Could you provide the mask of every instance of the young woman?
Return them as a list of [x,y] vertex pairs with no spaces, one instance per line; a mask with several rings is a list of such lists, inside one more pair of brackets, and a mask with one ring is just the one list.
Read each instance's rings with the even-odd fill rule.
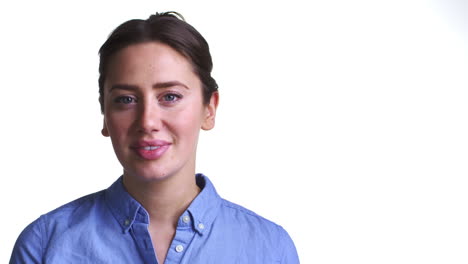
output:
[[216,82],[211,76],[212,62],[207,41],[175,12],[155,14],[146,20],[131,20],[117,27],[100,49],[99,88],[101,109],[104,115],[102,134],[111,139],[115,153],[123,168],[123,175],[107,189],[78,199],[42,216],[25,229],[16,242],[10,263],[299,263],[294,244],[283,228],[240,206],[220,198],[209,179],[201,174],[195,174],[196,149],[200,129],[208,130],[214,127],[219,95]]

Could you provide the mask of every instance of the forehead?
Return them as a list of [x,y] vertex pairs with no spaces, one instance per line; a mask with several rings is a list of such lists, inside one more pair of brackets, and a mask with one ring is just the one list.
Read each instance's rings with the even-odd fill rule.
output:
[[159,42],[149,42],[145,43],[135,44],[126,47],[114,54],[108,62],[106,84],[124,82],[122,83],[135,84],[149,82],[174,81],[175,80],[187,83],[199,82],[198,78],[193,72],[191,64],[185,57],[175,50],[167,45]]

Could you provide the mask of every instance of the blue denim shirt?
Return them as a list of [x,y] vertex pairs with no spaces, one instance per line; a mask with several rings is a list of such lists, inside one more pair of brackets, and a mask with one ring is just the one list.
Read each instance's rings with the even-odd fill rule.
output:
[[[27,227],[20,235],[13,250],[10,263],[127,263],[158,263],[148,230],[149,214],[123,187],[121,177],[107,189],[81,198],[43,215]],[[197,173],[197,184],[202,190],[189,207],[179,218],[175,235],[168,251],[165,263],[188,263],[193,264],[226,263],[299,263],[295,247],[287,232],[280,226],[242,207],[221,198],[207,177]]]

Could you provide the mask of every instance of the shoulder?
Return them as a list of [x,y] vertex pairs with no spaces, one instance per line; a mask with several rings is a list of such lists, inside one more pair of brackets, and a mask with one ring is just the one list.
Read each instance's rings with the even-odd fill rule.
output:
[[84,205],[95,202],[97,200],[101,199],[104,193],[104,190],[103,190],[83,196],[67,203],[62,205],[59,207],[45,214],[46,215],[61,215],[59,214],[70,212]]
[[238,220],[242,219],[244,224],[247,222],[253,224],[258,224],[265,225],[269,228],[278,228],[279,226],[273,222],[244,207],[240,205],[224,199],[220,199],[222,200],[221,205],[221,209],[223,214],[227,214],[234,217]]
[[267,251],[274,251],[274,253],[281,262],[282,263],[299,263],[296,249],[294,243],[286,230],[281,226],[273,222],[242,206],[226,200],[222,198],[221,209],[221,216],[223,222],[227,223],[227,227],[241,236],[244,241],[252,242],[252,246],[261,252],[266,252],[265,249],[258,248],[258,246],[267,248]]
[[36,220],[30,224],[22,231],[17,240],[14,246],[10,261],[10,264],[15,263],[41,263],[44,247],[43,234],[45,229],[44,224],[43,218],[41,217]]
[[78,224],[93,215],[97,210],[102,209],[101,207],[105,206],[104,199],[104,191],[100,191],[95,193],[84,196],[59,207],[41,216],[39,219],[43,219],[45,223],[46,231],[52,231],[52,226],[54,229],[58,227],[64,228],[68,228],[69,226]]
[[246,208],[238,204],[222,199],[221,206],[221,215],[226,218],[230,219],[233,223],[238,225],[243,229],[248,229],[255,232],[264,232],[276,239],[282,236],[285,231],[281,226]]
[[103,198],[103,190],[80,198],[59,207],[41,216],[26,227],[19,236],[15,244],[11,257],[10,263],[41,263],[42,257],[49,244],[50,240],[55,236],[63,234],[70,230],[70,226],[78,224],[85,219],[93,212],[95,207],[100,207],[100,202]]

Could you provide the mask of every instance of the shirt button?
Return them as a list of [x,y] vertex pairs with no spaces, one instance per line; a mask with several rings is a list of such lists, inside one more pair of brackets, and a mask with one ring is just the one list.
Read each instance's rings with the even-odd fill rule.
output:
[[190,217],[188,215],[184,215],[182,219],[184,223],[188,223],[190,221]]
[[204,224],[200,223],[198,225],[199,230],[200,229],[204,229],[205,228]]
[[184,249],[185,248],[181,245],[177,245],[175,249],[177,253],[178,252],[179,253],[183,251]]
[[130,224],[130,221],[131,220],[127,219],[124,221],[124,225],[127,226]]

